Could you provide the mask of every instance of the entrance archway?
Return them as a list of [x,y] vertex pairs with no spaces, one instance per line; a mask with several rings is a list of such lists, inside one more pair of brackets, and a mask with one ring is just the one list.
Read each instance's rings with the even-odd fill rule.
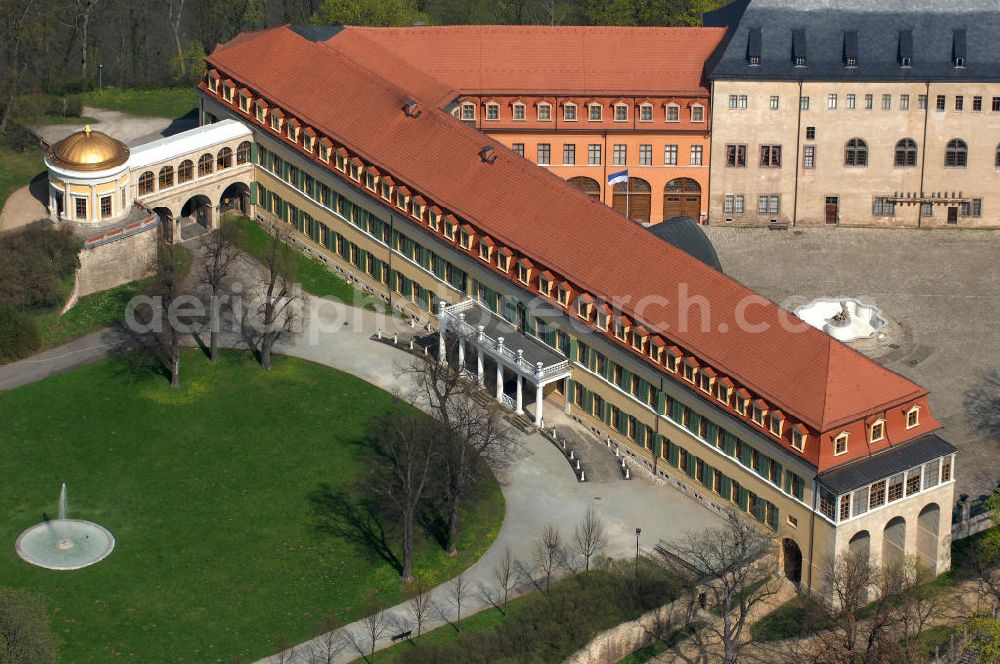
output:
[[888,522],[885,527],[883,533],[882,556],[882,565],[885,566],[902,563],[905,553],[906,521],[901,517],[897,516]]
[[205,196],[200,194],[194,196],[187,201],[182,208],[181,213],[181,217],[189,218],[208,229],[212,228],[212,202]]
[[601,193],[599,182],[591,178],[582,176],[576,176],[566,181],[574,188],[579,190],[595,201],[599,202]]
[[933,571],[936,571],[938,552],[938,539],[941,515],[940,506],[934,502],[925,506],[918,515],[917,552],[920,563]]
[[870,534],[866,529],[855,534],[850,540],[848,546],[850,553],[867,559],[870,555]]
[[250,194],[249,188],[244,182],[234,182],[227,187],[221,194],[219,204],[220,214],[231,212],[242,215],[247,215],[249,211]]
[[665,184],[663,196],[663,216],[664,220],[679,216],[685,216],[699,221],[701,212],[701,187],[698,182],[690,178],[674,178]]
[[638,222],[648,224],[650,220],[651,208],[651,188],[648,182],[640,178],[629,177],[629,183],[615,183],[613,193],[613,209],[630,219]]
[[174,220],[173,212],[169,208],[163,207],[156,207],[151,210],[159,217],[161,237],[173,242]]
[[801,582],[802,560],[802,553],[797,543],[793,540],[789,538],[782,539],[783,563],[783,570],[787,579],[797,584]]

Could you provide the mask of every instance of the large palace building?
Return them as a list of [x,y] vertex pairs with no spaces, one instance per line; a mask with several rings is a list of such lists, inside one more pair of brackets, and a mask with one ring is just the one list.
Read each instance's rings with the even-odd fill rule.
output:
[[[251,211],[265,223],[292,225],[301,242],[412,313],[437,322],[442,333],[461,340],[459,361],[500,401],[543,422],[545,408],[560,408],[709,505],[738,509],[778,535],[787,576],[810,590],[822,586],[822,570],[836,555],[849,549],[867,551],[879,562],[913,556],[938,573],[948,568],[956,450],[935,433],[940,427],[928,408],[927,391],[801,321],[718,271],[657,238],[605,205],[519,154],[472,125],[487,124],[491,99],[508,125],[520,97],[534,126],[542,98],[551,99],[552,126],[570,98],[579,102],[578,122],[588,115],[589,91],[574,88],[565,98],[528,80],[493,82],[488,92],[467,83],[474,78],[443,80],[386,48],[367,30],[285,27],[243,34],[213,51],[200,89],[202,122],[233,119],[252,131]],[[688,102],[673,90],[656,99],[676,99],[684,123],[698,98],[696,85]],[[618,89],[594,96],[604,114],[613,113]],[[622,94],[630,123],[644,102]],[[657,100],[653,114],[659,125],[666,111]],[[520,131],[524,138],[546,134],[534,127]],[[468,67],[478,68],[481,55],[471,54]],[[474,99],[469,121],[461,105]],[[575,33],[581,45],[589,38],[582,28]]]
[[943,4],[888,0],[876,4],[857,0],[741,0],[705,16],[705,24],[728,27],[727,41],[711,71],[713,120],[710,218],[712,223],[817,225],[832,224],[905,227],[958,226],[1000,225],[1000,53],[996,43],[1000,14],[993,0],[957,0]]

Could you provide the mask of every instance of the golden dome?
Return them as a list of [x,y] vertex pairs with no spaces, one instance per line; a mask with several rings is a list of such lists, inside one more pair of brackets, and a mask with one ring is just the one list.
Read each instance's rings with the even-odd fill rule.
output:
[[123,143],[102,132],[92,131],[88,125],[84,130],[72,134],[51,146],[49,150],[49,160],[56,165],[73,170],[92,171],[107,169],[124,164],[129,158],[129,148]]

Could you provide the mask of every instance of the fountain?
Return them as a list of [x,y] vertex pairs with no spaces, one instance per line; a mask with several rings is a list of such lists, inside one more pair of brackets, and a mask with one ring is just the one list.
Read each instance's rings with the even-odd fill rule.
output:
[[101,526],[88,521],[67,518],[67,487],[63,482],[60,494],[57,520],[48,519],[27,529],[16,539],[15,548],[19,556],[27,562],[47,569],[64,570],[80,569],[98,562],[108,556],[114,548],[115,541],[111,533]]
[[878,334],[886,324],[877,307],[865,304],[855,299],[833,299],[821,298],[797,309],[793,312],[805,322],[839,340],[845,342],[871,338]]

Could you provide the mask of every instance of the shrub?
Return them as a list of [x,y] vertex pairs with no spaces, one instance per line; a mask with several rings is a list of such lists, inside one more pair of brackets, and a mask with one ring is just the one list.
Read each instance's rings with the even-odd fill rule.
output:
[[0,363],[4,363],[27,357],[36,351],[40,346],[40,332],[36,320],[28,315],[8,307],[2,307],[0,311]]
[[20,310],[55,306],[62,303],[65,293],[64,283],[73,276],[79,264],[80,241],[67,229],[57,230],[37,222],[17,232],[10,232],[0,235],[0,307],[8,307]]
[[0,134],[0,139],[5,145],[14,150],[21,152],[37,147],[38,143],[38,139],[34,133],[27,127],[17,122],[9,122],[6,131]]

